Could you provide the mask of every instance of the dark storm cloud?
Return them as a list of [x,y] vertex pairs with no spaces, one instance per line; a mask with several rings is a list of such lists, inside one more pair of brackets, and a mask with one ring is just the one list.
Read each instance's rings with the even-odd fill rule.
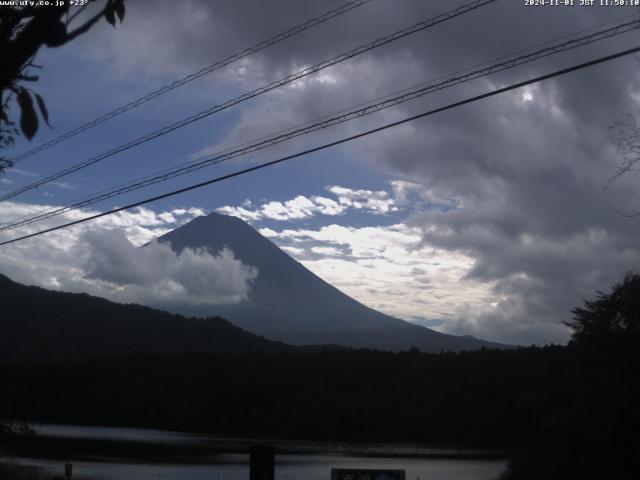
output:
[[[465,310],[462,298],[459,319],[445,328],[509,342],[564,341],[567,334],[560,321],[568,319],[570,309],[598,289],[604,289],[640,261],[639,222],[617,214],[614,210],[638,207],[637,184],[621,182],[604,192],[603,187],[619,159],[611,145],[608,128],[640,91],[639,62],[629,57],[454,110],[368,139],[349,147],[350,153],[398,178],[410,181],[437,198],[456,199],[461,207],[446,211],[432,210],[416,214],[410,222],[423,230],[424,244],[469,254],[476,260],[468,278],[494,283],[499,302],[494,310],[483,312]],[[415,84],[635,12],[634,8],[568,7],[525,7],[523,1],[504,0],[326,71],[326,78],[309,79],[298,86],[269,94],[246,108],[230,139],[240,142]],[[109,57],[120,69],[134,71],[142,65],[150,72],[162,76],[197,69],[338,5],[343,2],[282,0],[208,1],[153,1],[131,2],[131,15],[119,35],[101,38],[112,45],[103,52],[122,52],[122,45],[136,44],[139,48]],[[212,79],[210,84],[239,82],[250,88],[456,6],[465,2],[375,0],[368,5],[239,64]],[[455,89],[344,128],[343,132],[415,112],[638,44],[639,36],[635,34],[561,55]]]

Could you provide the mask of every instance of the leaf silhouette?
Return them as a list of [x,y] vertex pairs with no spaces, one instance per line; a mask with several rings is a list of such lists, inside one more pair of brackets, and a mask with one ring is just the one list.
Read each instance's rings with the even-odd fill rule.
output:
[[124,0],[115,0],[114,2],[114,6],[115,12],[121,22],[123,21],[125,14],[125,9]]
[[20,128],[25,137],[31,140],[35,135],[38,129],[38,119],[36,114],[31,96],[25,88],[20,88],[17,95],[17,102],[21,110],[20,123]]
[[48,111],[46,105],[42,96],[36,93],[35,95],[40,111],[41,114],[47,125],[51,128],[53,128],[49,122],[49,118]]
[[106,20],[110,24],[115,28],[115,10],[114,3],[110,0],[109,1],[106,6],[104,15]]

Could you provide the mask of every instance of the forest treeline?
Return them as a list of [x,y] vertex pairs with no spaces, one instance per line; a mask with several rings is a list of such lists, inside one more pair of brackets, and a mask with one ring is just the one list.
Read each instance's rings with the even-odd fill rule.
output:
[[295,437],[340,440],[392,440],[477,445],[509,445],[526,441],[549,409],[568,408],[573,398],[575,363],[564,346],[501,351],[487,350],[463,353],[427,354],[416,352],[395,353],[372,351],[329,351],[306,354],[193,355],[179,356],[138,355],[30,365],[0,365],[4,386],[12,391],[13,411],[25,420],[96,425],[120,425],[223,434]]

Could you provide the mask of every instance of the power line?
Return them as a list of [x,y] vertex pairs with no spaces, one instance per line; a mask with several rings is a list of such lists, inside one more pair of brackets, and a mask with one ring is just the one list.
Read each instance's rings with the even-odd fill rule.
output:
[[313,153],[357,139],[422,118],[455,108],[539,82],[635,53],[640,51],[640,46],[638,46],[613,54],[540,76],[489,92],[459,101],[394,122],[325,144],[255,166],[247,168],[192,185],[120,207],[81,219],[9,240],[0,242],[0,246],[9,244],[86,222],[183,193],[249,173]]
[[606,39],[640,28],[640,19],[618,25],[558,44],[547,47],[480,69],[468,71],[461,75],[454,74],[446,80],[438,83],[426,83],[412,89],[406,89],[395,94],[382,97],[381,101],[371,101],[363,107],[344,111],[301,126],[259,139],[254,143],[247,142],[242,148],[231,149],[195,160],[184,166],[165,170],[157,174],[104,190],[90,196],[85,197],[63,207],[55,207],[21,217],[5,223],[0,230],[10,230],[60,215],[126,193],[159,183],[213,165],[275,145],[299,136],[307,134],[358,118],[366,116],[440,90],[541,59],[558,53]]
[[37,181],[13,191],[0,197],[1,202],[60,178],[80,170],[119,153],[164,135],[245,101],[305,77],[369,51],[403,38],[464,14],[498,0],[477,0],[471,3],[464,5],[373,41],[287,76],[281,79],[215,106],[160,129],[77,164]]
[[[432,85],[445,76],[363,103],[300,125],[291,129],[287,129],[217,152],[215,157],[206,157],[189,162],[187,167],[171,168],[84,196],[62,207],[50,207],[0,223],[0,230],[9,230],[40,221],[80,208],[100,202],[109,198],[173,178],[247,153],[241,149],[235,152],[232,150],[269,138],[271,143],[265,144],[264,148],[292,138],[296,128],[312,127],[315,122],[318,129],[332,126],[321,121],[345,112],[352,116],[356,107],[367,106],[361,116],[393,106],[393,104],[381,105],[379,109],[372,109],[373,103],[382,100],[397,100],[397,104],[413,99],[409,96],[403,98],[400,94],[415,95],[415,99],[422,94],[431,93],[426,89],[421,89],[426,85],[445,88],[495,72],[520,65],[553,54],[627,32],[638,27],[637,22],[628,22],[550,47],[535,51],[534,49],[589,31],[632,17],[638,14],[632,14],[563,36],[526,49],[520,50],[510,55],[504,55],[493,60],[508,59],[524,52],[531,52],[479,71],[472,70],[491,63],[486,62],[452,74],[452,77],[470,71],[460,78],[451,78],[439,85]],[[280,133],[287,133],[278,141],[272,140]],[[343,119],[347,121],[358,116]],[[300,134],[311,133],[309,130]],[[391,98],[400,95],[399,99]]]
[[372,0],[353,0],[335,9],[328,11],[321,15],[310,19],[302,23],[242,51],[231,55],[225,58],[171,83],[151,92],[146,95],[117,108],[93,120],[85,123],[53,139],[29,150],[7,161],[9,165],[14,164],[24,159],[49,148],[92,128],[158,97],[178,88],[199,78],[287,39],[370,2]]
[[[502,55],[448,75],[438,77],[422,83],[350,107],[299,125],[295,127],[284,129],[218,151],[215,155],[221,155],[225,152],[230,152],[235,149],[290,131],[296,128],[301,128],[342,113],[349,112],[356,108],[370,105],[375,102],[417,89],[425,85],[432,84],[440,80],[463,74],[488,65],[492,63],[539,49],[545,46],[588,32],[637,16],[637,13],[633,13],[565,35],[556,38],[506,55]],[[7,227],[0,229],[11,229],[18,226],[16,222],[25,219],[41,219],[40,215],[51,213],[57,214],[57,212],[64,213],[73,209],[77,203],[114,190],[129,186],[141,181],[151,179],[155,176],[174,171],[175,167],[161,170],[99,191],[79,198],[68,203],[63,207],[56,206],[40,209],[8,221],[0,222]],[[206,159],[201,158],[186,163],[190,165]],[[628,24],[623,24],[613,28],[623,27]],[[595,32],[595,36],[606,31]]]

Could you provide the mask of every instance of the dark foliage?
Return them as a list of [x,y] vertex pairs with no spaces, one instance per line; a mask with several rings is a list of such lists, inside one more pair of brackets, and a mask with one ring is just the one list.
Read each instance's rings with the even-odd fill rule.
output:
[[573,321],[567,323],[573,330],[572,341],[574,345],[583,349],[608,350],[637,345],[640,339],[640,275],[632,273],[627,273],[622,281],[614,285],[611,294],[599,292],[595,301],[585,301],[584,308],[577,308],[572,311],[574,316]]
[[640,477],[640,386],[638,379],[640,360],[640,275],[629,272],[621,282],[614,285],[611,294],[598,292],[596,300],[585,301],[584,307],[573,309],[573,321],[568,323],[574,331],[567,352],[574,360],[576,367],[573,382],[572,402],[566,408],[551,410],[536,435],[534,445],[514,460],[504,479],[527,479],[531,478],[562,479],[570,478],[591,479],[613,478],[620,479],[631,479]]
[[551,409],[568,408],[572,400],[570,383],[572,365],[565,347],[548,347],[500,351],[486,350],[464,353],[426,354],[414,352],[396,353],[361,350],[219,356],[211,355],[159,356],[140,355],[21,366],[4,364],[0,369],[0,375],[18,396],[14,397],[22,418],[52,422],[137,426],[235,435],[299,437],[340,440],[414,441],[458,445],[510,446],[526,442]]

